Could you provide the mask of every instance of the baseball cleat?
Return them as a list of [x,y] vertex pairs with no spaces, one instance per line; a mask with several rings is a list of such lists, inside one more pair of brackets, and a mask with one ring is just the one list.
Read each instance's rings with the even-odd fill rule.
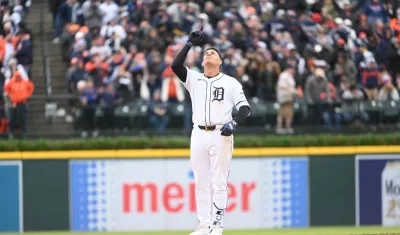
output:
[[211,227],[210,234],[211,235],[222,235],[223,233],[223,229],[220,227],[213,227],[212,229]]
[[192,235],[209,235],[210,233],[210,228],[208,227],[203,227],[199,228],[195,231],[189,234]]

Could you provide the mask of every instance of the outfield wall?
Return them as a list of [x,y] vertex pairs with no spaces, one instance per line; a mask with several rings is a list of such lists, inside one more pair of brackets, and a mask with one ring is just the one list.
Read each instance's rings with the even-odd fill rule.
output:
[[[183,150],[139,150],[24,152],[1,153],[0,170],[0,231],[46,231],[50,230],[101,231],[191,230],[196,226],[193,177],[188,160],[188,149]],[[330,225],[400,225],[400,168],[390,162],[400,162],[400,146],[371,147],[319,148],[290,148],[236,149],[231,168],[230,182],[228,187],[230,199],[227,207],[226,228],[245,229],[323,226]]]

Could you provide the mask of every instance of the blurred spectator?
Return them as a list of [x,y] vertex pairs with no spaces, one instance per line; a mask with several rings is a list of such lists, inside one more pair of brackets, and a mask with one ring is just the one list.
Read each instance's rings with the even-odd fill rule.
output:
[[83,81],[78,82],[79,86],[78,87],[78,93],[79,91],[81,105],[83,109],[83,128],[82,137],[86,137],[88,136],[88,132],[92,132],[93,137],[98,135],[98,134],[96,118],[95,119],[97,105],[99,102],[99,98],[93,81],[89,79],[87,82]]
[[52,14],[53,24],[54,29],[56,27],[57,15],[59,9],[61,5],[66,0],[48,0],[48,5],[50,9],[49,9]]
[[[234,70],[235,76],[242,85],[244,92],[250,96],[251,97],[253,97],[257,95],[255,90],[256,88],[256,84],[254,80],[250,79],[249,73],[251,73],[250,68],[247,72],[245,66],[239,66],[235,68],[235,72]],[[257,64],[253,63],[250,65],[252,65],[251,70],[258,68]],[[263,94],[263,87],[261,86],[258,88],[262,90],[259,91],[262,96]],[[248,63],[247,61],[244,63]]]
[[338,11],[337,11],[333,2],[335,0],[325,0],[324,6],[322,8],[322,13],[324,17],[326,17],[327,20],[331,20],[334,19],[339,16]]
[[72,53],[71,57],[75,57],[79,56],[86,57],[87,55],[86,51],[87,47],[87,44],[84,33],[80,31],[78,32],[77,32],[75,36],[75,40],[73,44]]
[[106,84],[108,84],[112,82],[116,82],[120,75],[124,76],[123,72],[125,71],[125,60],[124,53],[122,50],[116,49],[118,50],[114,50],[112,56],[108,59],[107,64],[109,65],[108,69],[108,73],[103,80]]
[[5,92],[9,98],[12,106],[10,110],[10,138],[13,138],[15,129],[18,124],[24,137],[26,133],[27,110],[26,101],[32,96],[34,89],[33,83],[29,80],[23,78],[19,72],[15,72],[9,82],[6,83],[4,88]]
[[161,94],[160,90],[156,90],[153,94],[153,97],[149,105],[150,119],[151,124],[153,129],[154,129],[158,132],[164,132],[168,126],[169,120],[167,105],[167,104],[161,101]]
[[80,37],[75,35],[79,32],[79,26],[75,24],[67,24],[64,29],[60,37],[61,52],[63,57],[63,60],[68,64],[70,63],[71,55],[73,52],[77,47],[75,46],[74,48],[75,39]]
[[86,63],[85,67],[85,71],[87,72],[89,76],[93,77],[93,81],[96,86],[100,86],[103,82],[103,80],[107,80],[107,76],[109,71],[109,65],[106,61],[102,61],[99,55],[97,54],[92,55],[92,56],[90,61]]
[[5,81],[6,83],[9,79],[10,80],[14,73],[18,71],[22,78],[24,79],[28,79],[30,78],[26,72],[24,67],[22,65],[18,64],[18,60],[16,58],[12,58],[8,60],[8,64],[7,65],[3,67],[3,72],[5,77]]
[[360,110],[360,103],[358,103],[364,99],[364,95],[361,90],[357,88],[355,84],[350,84],[343,93],[342,96],[342,100],[344,101],[343,106],[343,118],[345,122],[350,123],[356,120],[360,120],[363,124],[367,124],[369,120],[369,118],[368,114],[364,111]]
[[184,101],[185,97],[184,96],[184,90],[179,80],[173,72],[169,67],[163,72],[162,76],[163,78],[161,90],[161,98],[162,102],[172,103],[176,102],[180,102]]
[[343,82],[345,81],[352,84],[356,83],[357,72],[358,72],[356,67],[353,61],[344,54],[340,53],[339,55],[338,53],[337,61],[334,68],[334,84],[338,86],[339,85]]
[[69,24],[70,23],[77,23],[78,21],[78,9],[80,4],[74,0],[66,0],[65,2],[60,5],[57,12],[56,19],[54,34],[54,38],[53,43],[58,43],[60,39],[59,38],[65,25]]
[[[7,33],[5,37],[4,38],[0,38],[0,46],[1,60],[5,62],[8,62],[13,56],[16,52],[18,40],[18,38],[11,33]],[[4,27],[6,28],[8,27],[7,25],[9,24],[5,24]]]
[[[297,92],[296,90],[294,76],[295,72],[295,68],[291,66],[288,66],[285,71],[282,72],[279,77],[276,90],[277,90],[277,100],[280,106],[279,112],[277,118],[277,133],[281,134],[288,133],[293,133],[292,125],[293,113],[293,106],[295,98]],[[284,123],[284,129],[282,124],[282,123]]]
[[373,24],[369,24],[367,17],[365,14],[361,14],[359,17],[359,22],[358,24],[355,28],[358,36],[358,38],[363,39],[365,38],[367,34],[370,34],[372,30],[371,29],[371,25]]
[[93,40],[93,44],[91,48],[90,49],[90,54],[88,55],[92,56],[97,54],[100,58],[100,60],[104,60],[108,58],[112,55],[112,51],[110,47],[109,46],[105,44],[104,38],[99,36]]
[[365,9],[364,7],[364,12],[367,16],[368,22],[371,24],[379,20],[385,22],[387,22],[389,16],[387,12],[382,3],[380,0],[370,0],[370,2],[366,4]]
[[104,2],[99,5],[99,9],[104,13],[102,20],[103,25],[105,25],[107,24],[118,17],[119,9],[118,5],[112,0],[104,0]]
[[141,79],[140,90],[140,96],[142,100],[148,101],[152,98],[155,91],[161,89],[161,83],[156,77],[156,75],[152,74],[146,74],[148,75],[144,75]]
[[396,85],[396,89],[397,89],[399,93],[400,91],[400,74],[396,74],[396,77],[394,81]]
[[105,14],[100,8],[100,0],[89,0],[91,1],[87,1],[83,4],[82,9],[84,16],[85,21],[85,25],[91,29],[96,27],[100,28],[102,25],[102,21]]
[[166,47],[165,48],[165,43],[162,37],[160,37],[158,30],[154,29],[149,29],[148,36],[147,34],[145,38],[141,45],[142,46],[144,51],[148,53],[153,50],[160,51],[164,51]]
[[76,91],[76,88],[79,81],[84,80],[85,80],[86,72],[84,68],[84,61],[76,58],[75,58],[71,60],[71,65],[68,70],[67,75],[68,92],[73,93]]
[[122,100],[120,101],[124,103],[131,102],[136,94],[134,91],[134,87],[132,75],[128,72],[123,69],[121,69],[119,74],[118,75],[116,80],[118,81],[114,86],[118,97]]
[[397,37],[399,37],[400,29],[400,9],[397,9],[396,12],[395,18],[392,18],[390,21],[389,26],[390,28]]
[[320,123],[323,113],[329,110],[331,101],[331,97],[328,80],[327,79],[324,70],[321,68],[316,68],[313,74],[308,77],[305,85],[305,89],[304,94],[308,105],[311,112],[311,123],[315,124]]
[[117,23],[118,18],[116,17],[114,18],[109,20],[109,22],[101,27],[100,34],[103,38],[115,40],[117,39],[121,40],[125,39],[127,35],[124,28],[119,24]]
[[24,17],[27,13],[28,11],[29,13],[29,8],[30,8],[32,4],[32,0],[19,0],[18,2],[18,0],[14,3],[18,6],[22,6],[23,10],[23,14],[24,13],[22,16]]
[[398,66],[400,63],[400,49],[399,40],[395,37],[394,36],[391,40],[391,44],[389,45],[388,54],[388,66],[389,72],[390,70],[392,74],[400,74],[400,66]]
[[102,106],[103,113],[103,117],[99,124],[100,126],[101,124],[104,129],[108,129],[112,130],[115,128],[114,117],[114,112],[116,105],[120,103],[120,99],[117,94],[112,84],[108,84],[105,88],[100,89],[99,93],[100,99],[100,103]]
[[380,86],[381,82],[381,77],[379,68],[374,58],[370,58],[366,59],[366,67],[362,68],[361,72],[362,76],[362,82],[365,87],[365,89],[367,96],[369,100],[377,100],[378,98],[378,87]]
[[15,53],[15,57],[20,65],[22,65],[24,69],[28,76],[29,77],[31,77],[31,68],[33,61],[33,52],[32,43],[30,39],[30,35],[28,34],[21,34],[19,42],[17,48],[17,52]]
[[209,22],[209,18],[207,14],[203,13],[198,15],[198,22],[194,23],[191,30],[192,31],[199,30],[197,29],[203,28],[203,31],[206,35],[211,36],[213,35],[213,28],[211,24]]
[[[339,127],[341,124],[341,118],[342,120],[341,114],[338,107],[334,106],[334,104],[330,105],[331,104],[328,104],[326,109],[323,111],[322,116],[323,121],[326,128],[331,129],[334,127]],[[337,92],[336,88],[333,84],[333,83],[330,82],[328,83],[330,98],[332,102],[336,102],[340,99],[337,96]],[[322,98],[328,94],[324,93],[321,93]]]
[[388,100],[399,101],[400,99],[399,94],[395,87],[393,86],[392,79],[390,75],[386,70],[382,75],[382,79],[383,87],[380,89],[378,98],[383,101]]

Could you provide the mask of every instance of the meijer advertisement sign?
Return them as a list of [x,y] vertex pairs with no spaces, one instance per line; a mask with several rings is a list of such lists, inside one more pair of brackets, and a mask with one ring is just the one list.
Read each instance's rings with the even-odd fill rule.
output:
[[357,224],[366,225],[400,226],[400,155],[360,155],[356,156],[356,184],[357,188],[356,195],[356,199],[358,199],[357,208]]
[[[191,230],[197,226],[196,221],[195,187],[189,161],[185,159],[147,159],[145,160],[127,160],[71,161],[70,165],[71,209],[71,229],[75,231],[133,231],[166,230]],[[308,226],[308,161],[306,157],[296,158],[237,158],[232,161],[230,178],[228,188],[229,200],[224,227],[231,229],[243,228],[304,227]]]

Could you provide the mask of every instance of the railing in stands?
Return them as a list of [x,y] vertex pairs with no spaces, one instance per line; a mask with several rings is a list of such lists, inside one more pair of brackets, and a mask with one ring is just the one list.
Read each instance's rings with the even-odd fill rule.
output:
[[41,9],[40,29],[41,39],[41,50],[43,62],[43,73],[45,80],[44,78],[45,83],[46,93],[48,100],[51,100],[52,94],[51,74],[49,64],[48,48],[47,43],[45,29],[45,22],[44,18],[45,12],[45,7],[44,7],[42,8]]
[[[41,50],[43,65],[43,72],[45,87],[45,91],[47,98],[47,100],[45,104],[45,111],[44,115],[47,120],[48,120],[49,124],[54,122],[57,112],[57,103],[53,100],[51,75],[50,68],[48,50],[48,42],[46,37],[45,26],[45,21],[44,16],[46,12],[45,13],[46,5],[41,8],[40,30],[41,44]],[[44,2],[45,5],[48,2]]]

